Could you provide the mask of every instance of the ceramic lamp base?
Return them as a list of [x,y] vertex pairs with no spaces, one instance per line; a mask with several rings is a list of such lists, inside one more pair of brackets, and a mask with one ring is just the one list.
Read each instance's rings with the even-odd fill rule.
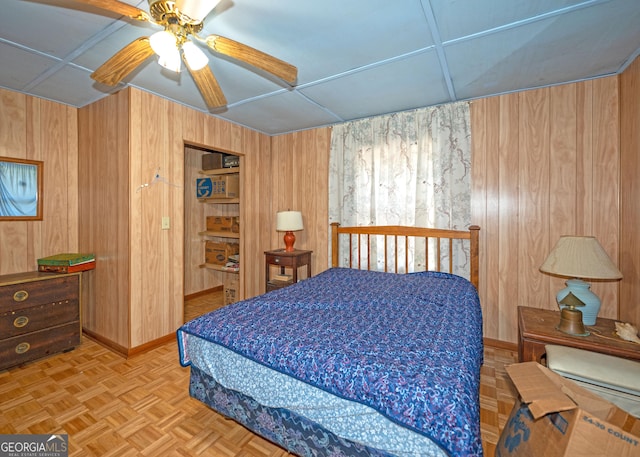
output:
[[[586,305],[578,309],[582,312],[582,320],[585,325],[595,325],[597,316],[601,306],[600,300],[590,289],[590,285],[584,281],[577,279],[571,279],[566,281],[567,287],[561,290],[557,293],[557,302],[559,303],[570,292],[581,301]],[[559,305],[562,310],[565,306],[563,305]]]
[[294,249],[295,237],[294,233],[290,231],[287,231],[283,237],[285,245],[285,252],[292,252],[296,249]]

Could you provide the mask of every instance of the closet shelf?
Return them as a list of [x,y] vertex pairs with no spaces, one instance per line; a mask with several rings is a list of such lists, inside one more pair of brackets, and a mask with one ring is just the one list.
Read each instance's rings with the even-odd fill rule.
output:
[[239,273],[239,268],[229,267],[209,263],[205,263],[205,264],[200,265],[200,268],[204,268],[231,273]]
[[199,234],[197,235],[215,237],[230,238],[239,239],[241,234],[233,232],[210,231],[202,231],[197,233]]

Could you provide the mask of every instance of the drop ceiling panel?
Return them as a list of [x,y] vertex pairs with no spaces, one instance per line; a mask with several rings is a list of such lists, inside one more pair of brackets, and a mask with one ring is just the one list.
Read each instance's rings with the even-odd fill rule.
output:
[[[405,0],[393,3],[387,0],[277,0],[222,0],[206,20],[201,35],[219,34],[251,46],[298,66],[298,80],[294,88],[242,63],[214,53],[202,45],[210,60],[210,65],[229,103],[226,107],[208,112],[189,73],[169,74],[151,58],[116,87],[101,86],[90,79],[89,74],[128,43],[141,36],[149,36],[161,27],[127,18],[71,0],[3,0],[0,21],[0,87],[79,107],[87,105],[129,84],[187,106],[269,134],[278,134],[391,112],[610,75],[620,73],[640,52],[640,0]],[[127,3],[148,11],[148,0],[123,0]]]
[[[457,97],[462,99],[520,90],[523,86],[532,88],[585,79],[590,77],[616,73],[624,63],[628,56],[634,52],[640,40],[640,27],[630,33],[631,24],[640,24],[640,9],[634,12],[623,5],[602,5],[596,7],[579,9],[568,16],[559,16],[530,23],[516,29],[509,29],[445,47],[446,58],[451,73]],[[589,30],[588,34],[577,31],[573,25],[574,21]],[[490,54],[485,49],[492,49]]]
[[[46,1],[2,0],[2,14],[0,14],[0,35],[2,39],[17,43],[32,49],[61,58],[73,51],[78,46],[119,17],[113,14],[106,16],[62,7],[54,5],[78,6],[78,3],[70,1]],[[88,11],[98,12],[102,11],[90,7]]]
[[422,0],[426,7],[431,3],[442,41],[445,42],[470,36],[506,26],[512,26],[544,15],[555,14],[559,11],[565,11],[585,4],[602,3],[602,0],[586,2],[582,0],[493,0],[489,2],[473,0],[431,1]]
[[381,113],[385,113],[444,103],[450,101],[444,77],[440,70],[437,55],[433,52],[423,52],[423,53],[357,72],[321,83],[302,88],[300,91],[314,101],[326,107],[344,120],[366,117]]
[[30,81],[25,75],[40,75],[56,63],[56,60],[8,45],[0,42],[0,56],[3,62],[0,66],[0,79],[3,87],[17,91],[24,91]]
[[230,107],[229,111],[224,114],[225,118],[241,125],[247,126],[272,135],[281,133],[307,129],[318,126],[334,124],[340,120],[335,116],[296,93],[284,91],[282,93],[250,102]]
[[275,2],[265,2],[261,0],[247,0],[235,3],[233,7],[216,13],[205,27],[207,31],[232,38],[263,50],[299,67],[299,85],[434,45],[420,2],[416,0],[404,1],[400,4],[386,0],[338,0],[318,1],[282,0]]
[[95,89],[95,82],[89,77],[89,73],[84,70],[75,68],[70,66],[66,66],[59,71],[35,85],[30,91],[33,95],[57,101],[72,106],[82,106],[96,101],[104,97],[104,93]]

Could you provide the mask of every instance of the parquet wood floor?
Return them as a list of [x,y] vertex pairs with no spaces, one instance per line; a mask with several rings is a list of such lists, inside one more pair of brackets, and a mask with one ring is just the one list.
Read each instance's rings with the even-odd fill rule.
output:
[[[287,456],[291,454],[254,434],[235,422],[224,418],[188,395],[188,369],[179,366],[177,344],[171,342],[151,351],[125,359],[87,338],[83,338],[81,346],[71,351],[0,372],[0,434],[69,434],[69,456],[193,456],[244,457]],[[484,364],[481,375],[481,424],[485,456],[493,456],[497,440],[511,409],[516,395],[503,367],[516,361],[517,354],[509,350],[486,347]],[[197,298],[199,312],[219,305],[218,299]],[[195,311],[189,310],[186,316],[196,315]]]

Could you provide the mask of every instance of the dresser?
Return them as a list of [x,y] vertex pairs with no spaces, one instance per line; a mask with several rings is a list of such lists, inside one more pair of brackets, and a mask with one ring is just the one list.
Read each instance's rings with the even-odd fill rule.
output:
[[56,353],[70,350],[80,344],[81,332],[80,307],[81,285],[81,273],[62,274],[35,272],[0,275],[0,370],[14,366]]

